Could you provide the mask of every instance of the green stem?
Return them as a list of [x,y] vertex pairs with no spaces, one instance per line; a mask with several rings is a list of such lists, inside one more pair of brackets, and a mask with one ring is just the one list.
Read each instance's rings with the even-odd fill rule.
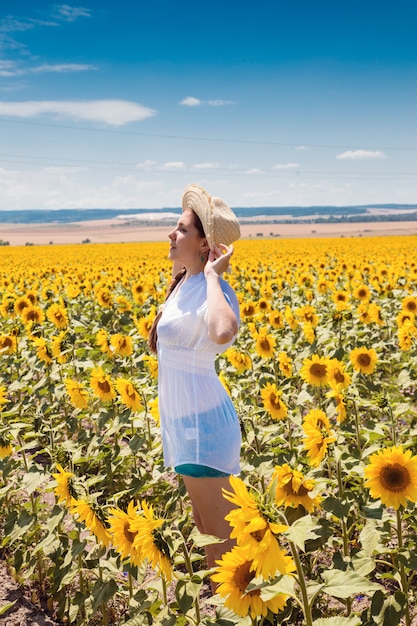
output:
[[[184,559],[187,570],[191,580],[194,573],[193,570],[190,553],[189,552],[185,541],[183,541],[182,546],[182,550],[184,555]],[[200,611],[198,593],[195,600],[196,624],[200,624]]]
[[360,438],[360,429],[359,418],[357,409],[356,402],[352,400],[353,410],[354,408],[355,422],[356,440],[356,444],[361,458],[362,454],[362,450]]
[[302,599],[302,604],[305,620],[305,626],[313,626],[313,622],[310,603],[309,602],[308,597],[306,580],[305,579],[302,565],[297,548],[293,542],[290,542],[291,551],[296,566],[298,578],[298,583],[300,588]]
[[[401,561],[399,565],[400,570],[401,586],[404,594],[406,598],[406,609],[405,620],[406,626],[411,626],[410,607],[409,608],[408,593],[409,589],[405,567]],[[397,523],[398,548],[400,551],[403,547],[402,520],[401,510],[397,509],[396,513]]]

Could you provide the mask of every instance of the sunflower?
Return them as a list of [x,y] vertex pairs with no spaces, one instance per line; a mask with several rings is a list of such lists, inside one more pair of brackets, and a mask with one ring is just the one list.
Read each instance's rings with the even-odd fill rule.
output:
[[346,412],[345,397],[343,394],[342,389],[343,389],[341,385],[332,385],[332,389],[326,395],[325,397],[334,398],[336,405],[336,411],[337,419],[338,423],[342,423],[346,418]]
[[63,469],[60,464],[56,464],[57,469],[59,473],[53,473],[52,475],[55,480],[57,484],[54,488],[55,495],[57,496],[58,503],[65,502],[66,506],[68,507],[76,502],[76,493],[73,486],[73,482],[74,474]]
[[225,352],[225,356],[228,360],[236,369],[240,374],[246,370],[251,369],[252,365],[252,361],[249,355],[239,351],[233,348],[230,348]]
[[254,317],[255,316],[257,312],[257,308],[256,303],[255,303],[251,301],[247,301],[240,305],[240,312],[242,319]]
[[357,312],[358,318],[361,323],[366,324],[371,324],[373,320],[372,317],[368,302],[362,302],[358,307]]
[[160,422],[159,407],[158,398],[154,398],[148,401],[148,407],[151,415],[159,427]]
[[67,328],[68,324],[68,315],[65,307],[58,304],[59,303],[54,303],[48,308],[47,313],[47,318],[59,329],[63,329]]
[[34,337],[33,342],[37,349],[37,357],[42,361],[48,364],[52,363],[53,359],[52,356],[52,352],[50,347],[47,343],[45,339],[41,338]]
[[139,318],[135,318],[134,322],[139,334],[143,339],[148,340],[151,329],[155,318],[155,314],[154,313],[147,316],[143,316]]
[[296,508],[301,504],[307,512],[311,512],[320,505],[321,497],[318,495],[314,496],[315,481],[307,478],[299,471],[291,468],[287,463],[281,466],[276,466],[272,475],[272,480],[270,487],[273,492],[275,502],[279,506],[291,507]]
[[247,489],[242,480],[235,476],[231,476],[229,481],[234,491],[230,492],[223,488],[223,496],[237,507],[225,516],[232,528],[230,537],[246,550],[247,557],[253,561],[252,566],[256,575],[265,578],[276,575],[277,570],[282,574],[288,573],[293,561],[287,560],[287,556],[281,548],[276,535],[286,531],[289,527],[270,521],[260,509],[262,505],[258,503],[256,499]]
[[0,412],[2,408],[2,405],[6,404],[8,402],[7,393],[7,389],[5,385],[1,385],[0,388]]
[[58,363],[62,364],[68,362],[68,356],[67,352],[69,347],[68,342],[68,335],[66,331],[62,331],[62,332],[52,338],[52,352],[53,356],[57,359]]
[[132,310],[132,305],[130,301],[124,296],[120,295],[121,296],[117,296],[116,301],[117,306],[120,311],[124,313]]
[[66,287],[66,292],[67,296],[71,299],[75,299],[76,298],[80,295],[81,291],[81,289],[79,285],[73,284],[68,284]]
[[11,455],[13,451],[11,443],[11,439],[9,434],[1,434],[0,432],[0,459],[5,459],[6,457]]
[[17,338],[12,335],[2,335],[0,338],[0,354],[11,354],[17,351]]
[[146,291],[145,286],[141,283],[136,283],[132,285],[131,290],[133,298],[136,304],[143,304],[146,298]]
[[370,374],[374,371],[376,364],[378,360],[377,354],[374,348],[367,349],[366,347],[354,348],[350,353],[350,360],[353,365],[354,369],[362,373],[366,374]]
[[328,381],[328,375],[329,359],[315,354],[312,357],[304,360],[300,373],[301,378],[306,382],[315,386],[320,386],[325,385]]
[[351,376],[346,372],[344,368],[344,364],[340,361],[335,358],[328,361],[328,382],[331,387],[339,386],[342,389],[346,389],[351,383]]
[[278,594],[271,599],[263,600],[261,596],[261,589],[256,589],[249,591],[246,589],[255,576],[253,569],[253,563],[247,556],[246,550],[236,545],[231,551],[224,554],[221,560],[216,561],[217,566],[214,573],[211,577],[214,582],[219,583],[216,590],[219,595],[225,598],[224,605],[231,610],[237,615],[242,618],[250,615],[253,620],[258,617],[265,617],[269,611],[275,614],[284,608],[287,600],[287,596],[283,594]]
[[413,323],[409,322],[403,324],[398,330],[397,335],[400,349],[404,351],[410,350],[414,342],[417,337],[417,327]]
[[122,356],[128,356],[132,355],[133,351],[132,338],[129,336],[118,333],[111,336],[110,343],[113,348],[114,352]]
[[306,339],[310,344],[314,343],[316,337],[314,327],[310,322],[305,322],[302,326],[302,330],[304,335]]
[[24,309],[31,306],[31,303],[29,299],[25,297],[20,297],[15,300],[14,305],[14,309],[16,314],[20,316],[21,316],[22,313]]
[[349,309],[349,304],[350,296],[348,292],[346,291],[338,290],[332,295],[332,299],[336,306],[336,310],[339,311],[344,311],[348,309]]
[[400,506],[406,507],[407,501],[417,502],[417,455],[413,456],[410,450],[404,452],[402,446],[394,446],[376,452],[369,457],[369,465],[364,469],[366,480],[365,485],[370,491],[371,496],[376,499],[380,499],[385,506],[393,507],[398,510]]
[[96,297],[98,302],[101,307],[106,308],[111,308],[113,303],[113,297],[109,289],[103,286],[96,288]]
[[24,307],[21,313],[21,317],[24,324],[39,324],[43,323],[45,319],[45,315],[43,311],[39,306],[35,306],[30,304],[29,306]]
[[130,525],[135,518],[137,513],[138,506],[131,501],[128,506],[126,513],[118,508],[113,508],[109,509],[109,516],[108,520],[112,542],[122,559],[129,557],[132,565],[140,566],[143,560],[141,553],[140,547],[133,547],[136,532],[130,531]]
[[279,369],[285,377],[290,378],[292,375],[292,364],[291,357],[285,352],[280,352],[277,357]]
[[287,306],[284,313],[285,319],[292,331],[296,330],[298,326],[298,322],[291,309],[289,306]]
[[271,358],[274,354],[274,350],[276,343],[275,339],[270,333],[269,335],[266,331],[256,332],[255,338],[256,344],[256,350],[259,356],[263,358]]
[[129,408],[135,411],[140,411],[144,409],[141,403],[141,398],[139,393],[131,381],[123,378],[118,378],[115,383],[115,386],[121,397],[122,402]]
[[273,310],[269,313],[268,320],[272,328],[276,329],[280,329],[284,327],[285,321],[285,319],[283,313],[279,311]]
[[267,383],[261,390],[261,395],[265,409],[270,413],[271,417],[275,420],[281,420],[285,418],[287,414],[287,408],[285,404],[281,400],[282,391],[279,391],[274,383]]
[[367,302],[370,300],[371,294],[369,289],[367,285],[363,284],[361,284],[355,288],[353,292],[353,294],[354,298],[359,300],[363,302]]
[[415,314],[406,311],[402,311],[397,315],[396,320],[396,322],[399,327],[409,322],[413,324],[415,323]]
[[369,314],[371,318],[372,322],[378,324],[379,326],[383,326],[385,324],[385,320],[383,318],[381,314],[381,307],[375,303],[370,303],[369,306]]
[[157,379],[158,373],[158,362],[157,358],[151,355],[143,355],[143,360],[146,364],[149,370],[150,374],[153,379]]
[[417,296],[408,296],[403,299],[402,304],[402,309],[403,311],[417,315]]
[[96,334],[95,339],[97,345],[100,349],[102,353],[106,354],[108,356],[112,356],[113,354],[112,349],[111,351],[107,333],[104,329],[100,329]]
[[307,454],[311,467],[318,467],[325,457],[328,449],[328,446],[337,439],[331,428],[329,420],[325,413],[319,409],[312,409],[304,418],[302,427],[305,434],[304,443],[304,448],[307,452]]
[[104,373],[102,367],[97,367],[92,370],[90,378],[90,384],[93,391],[95,395],[104,401],[111,401],[116,397],[116,393],[112,382],[109,376]]
[[3,298],[2,303],[1,301],[0,311],[3,317],[8,317],[12,319],[16,317],[15,304],[16,299],[14,295],[10,294],[6,294]]
[[294,314],[301,322],[310,324],[313,328],[317,326],[318,322],[318,318],[316,310],[313,306],[309,305],[305,305],[305,306],[295,309]]
[[269,312],[271,307],[270,302],[269,300],[264,297],[258,300],[256,304],[257,310],[259,312],[263,314],[264,315]]
[[147,559],[154,569],[156,569],[164,575],[167,581],[172,580],[172,571],[171,562],[167,545],[163,538],[159,529],[164,525],[164,520],[155,518],[152,505],[148,505],[145,500],[141,504],[142,514],[138,514],[131,522],[129,528],[130,532],[136,533],[132,544],[134,548],[141,552],[142,559]]
[[111,535],[106,525],[106,521],[103,513],[97,504],[93,502],[87,502],[87,500],[74,500],[71,501],[70,510],[71,514],[75,514],[96,537],[98,541],[102,543],[106,547],[108,547],[111,541]]
[[66,390],[74,407],[81,409],[85,409],[88,405],[88,394],[84,387],[82,383],[72,379],[67,378],[64,382],[65,384]]

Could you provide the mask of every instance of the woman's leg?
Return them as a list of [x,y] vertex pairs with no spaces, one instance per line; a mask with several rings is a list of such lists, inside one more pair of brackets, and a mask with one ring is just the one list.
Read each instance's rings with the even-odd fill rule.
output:
[[[225,540],[223,543],[206,546],[206,550],[207,564],[210,569],[216,566],[215,561],[221,558],[224,553],[231,550],[235,543],[230,537],[231,528],[228,522],[223,518],[235,507],[222,496],[222,488],[230,490],[229,477],[209,478],[196,478],[187,476],[183,476],[184,483],[192,504],[194,519],[198,529],[203,533],[212,535]],[[215,592],[215,584],[211,583],[213,592]]]

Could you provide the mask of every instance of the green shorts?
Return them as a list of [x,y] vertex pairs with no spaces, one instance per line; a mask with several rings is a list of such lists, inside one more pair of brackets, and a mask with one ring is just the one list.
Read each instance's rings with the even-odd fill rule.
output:
[[174,468],[177,473],[182,475],[199,478],[206,478],[227,477],[231,474],[225,473],[220,471],[203,465],[191,464],[182,464]]

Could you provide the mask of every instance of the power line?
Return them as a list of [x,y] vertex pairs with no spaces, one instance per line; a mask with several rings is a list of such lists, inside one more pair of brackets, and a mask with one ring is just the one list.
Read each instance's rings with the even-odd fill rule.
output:
[[[298,148],[306,148],[347,149],[352,146],[337,144],[309,144],[297,142],[285,142],[258,140],[211,137],[170,134],[147,133],[135,131],[126,131],[113,129],[97,128],[59,124],[53,124],[45,122],[36,122],[25,120],[15,120],[3,117],[0,120],[9,123],[61,129],[103,133],[145,137],[160,139],[180,140],[237,144],[260,145],[280,146]],[[417,147],[379,146],[365,146],[361,145],[361,149],[372,150],[411,151],[417,151]]]

